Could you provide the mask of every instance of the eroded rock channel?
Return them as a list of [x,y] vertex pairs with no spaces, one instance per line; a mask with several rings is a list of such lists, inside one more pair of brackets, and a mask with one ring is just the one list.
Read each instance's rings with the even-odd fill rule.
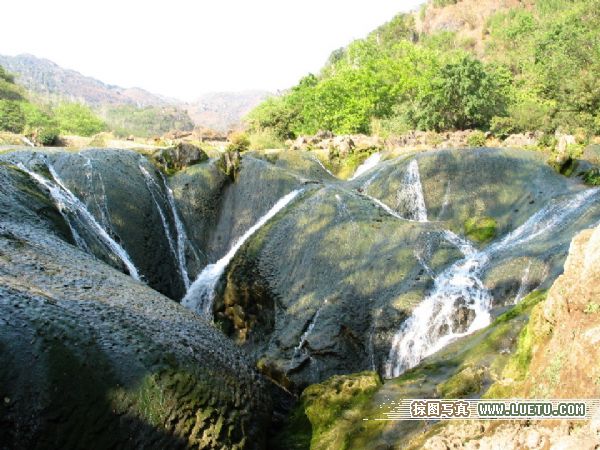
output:
[[534,289],[548,287],[561,272],[570,241],[577,232],[600,222],[600,191],[557,174],[537,154],[505,149],[450,150],[374,158],[349,181],[336,180],[310,152],[246,153],[233,174],[217,160],[206,160],[165,177],[147,157],[131,151],[102,149],[77,152],[14,151],[0,156],[0,386],[2,399],[0,442],[10,448],[265,448],[267,438],[288,403],[308,385],[339,375],[371,370],[386,378],[396,377],[460,337],[483,328]]

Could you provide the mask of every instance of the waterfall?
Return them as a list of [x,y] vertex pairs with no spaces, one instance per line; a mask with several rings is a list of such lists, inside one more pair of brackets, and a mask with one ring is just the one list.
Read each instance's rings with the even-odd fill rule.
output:
[[175,224],[177,235],[177,247],[179,264],[186,290],[190,288],[190,279],[187,267],[185,255],[185,246],[188,241],[187,235],[185,231],[185,228],[177,210],[175,201],[172,190],[171,190],[163,176],[163,182],[166,190],[168,203],[171,209]]
[[63,183],[54,169],[52,165],[48,164],[47,167],[54,181],[45,178],[29,169],[21,163],[18,163],[18,167],[26,173],[39,184],[48,190],[63,217],[70,228],[74,239],[78,247],[87,252],[91,253],[88,245],[78,232],[74,222],[78,222],[79,225],[91,231],[105,247],[123,263],[132,277],[138,281],[140,278],[138,271],[126,252],[106,231],[95,219],[93,215],[88,211],[84,203],[79,200]]
[[375,167],[381,160],[381,156],[378,152],[371,155],[357,168],[350,180],[353,180],[359,177],[363,174],[369,171]]
[[514,300],[514,304],[518,303],[526,296],[529,282],[529,276],[531,265],[531,260],[527,266],[522,276],[519,288],[516,295]]
[[303,190],[294,190],[283,197],[264,215],[248,230],[239,238],[227,253],[220,259],[216,262],[205,267],[190,287],[187,292],[181,303],[190,310],[195,311],[208,318],[212,317],[212,305],[214,298],[214,291],[221,276],[229,263],[233,258],[240,247],[259,229],[294,199]]
[[402,216],[393,210],[388,206],[387,205],[376,198],[364,193],[362,194],[369,199],[374,203],[381,208],[390,215],[398,219],[405,219]]
[[[178,253],[175,248],[175,244],[171,235],[171,231],[166,216],[158,199],[157,198],[157,190],[160,196],[160,187],[153,178],[147,170],[140,164],[138,167],[144,176],[147,187],[153,201],[161,219],[165,236],[167,239],[170,248],[173,255],[176,260],[178,259]],[[183,273],[180,274],[183,276]]]
[[330,170],[326,168],[322,162],[316,157],[314,157],[315,162],[317,162],[323,170],[327,172],[330,175],[335,178],[335,176]]
[[[139,168],[145,179],[148,190],[152,198],[161,220],[163,227],[164,233],[174,258],[178,265],[179,272],[186,290],[190,287],[189,278],[185,262],[184,248],[186,239],[181,222],[175,208],[174,200],[172,199],[172,195],[169,195],[169,190],[165,183],[163,188],[167,191],[167,195],[163,194],[163,189],[140,162]],[[165,213],[161,205],[161,197],[170,207],[174,219],[176,231],[176,235],[177,243],[173,239],[171,229]]]
[[427,212],[420,176],[417,159],[413,159],[407,166],[405,175],[397,192],[397,210],[406,212],[406,218],[421,222],[427,222]]
[[490,322],[490,312],[493,299],[480,278],[482,271],[492,258],[509,249],[526,244],[539,237],[543,237],[559,227],[567,224],[568,220],[576,216],[581,208],[597,199],[600,189],[589,189],[580,192],[566,199],[554,200],[531,217],[522,225],[496,243],[479,252],[465,240],[448,231],[444,232],[444,237],[462,251],[464,258],[450,266],[435,278],[433,290],[416,308],[394,336],[385,369],[387,378],[398,376],[404,371],[417,365],[423,358],[436,352],[455,339],[464,336],[487,326]]
[[[328,300],[326,298],[323,303],[319,307],[315,313],[310,320],[306,329],[302,334],[299,341],[298,345],[294,349],[293,358],[290,360],[288,370],[293,366],[294,361],[299,355],[312,332],[319,317],[324,307],[328,304]],[[311,363],[313,362],[313,358],[309,355]]]

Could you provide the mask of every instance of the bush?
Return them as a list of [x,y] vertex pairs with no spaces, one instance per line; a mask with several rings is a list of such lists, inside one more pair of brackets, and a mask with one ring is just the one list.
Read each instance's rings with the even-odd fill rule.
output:
[[429,87],[425,89],[416,102],[410,115],[415,125],[421,129],[441,131],[456,129],[461,130],[479,128],[488,128],[492,117],[501,115],[505,112],[508,99],[507,92],[508,76],[505,71],[486,66],[480,61],[468,55],[464,55],[458,61],[444,65],[436,76],[434,76]]
[[490,124],[490,131],[493,135],[499,139],[504,140],[510,135],[518,132],[519,131],[514,119],[511,117],[493,117]]
[[248,135],[249,142],[249,146],[254,150],[275,149],[279,149],[285,146],[284,142],[280,139],[274,131],[270,129],[262,129],[264,130],[259,130]]
[[595,169],[591,169],[586,172],[584,172],[582,177],[584,182],[589,185],[596,186],[600,186],[600,169],[596,168]]
[[469,135],[467,139],[467,144],[471,147],[484,147],[486,143],[486,138],[485,133],[481,132],[483,131],[476,130]]
[[242,132],[234,132],[230,134],[229,139],[229,144],[227,148],[228,151],[235,151],[242,152],[247,151],[250,147],[250,141],[246,133]]
[[26,122],[24,113],[19,103],[11,100],[0,100],[0,130],[16,133],[20,133],[24,130]]
[[106,126],[104,122],[94,114],[90,108],[82,104],[74,103],[64,103],[57,107],[54,112],[60,131],[65,134],[74,134],[82,136],[92,136],[105,130]]
[[35,134],[34,141],[41,145],[46,146],[58,145],[59,141],[59,132],[57,128],[50,127],[46,128],[40,128]]

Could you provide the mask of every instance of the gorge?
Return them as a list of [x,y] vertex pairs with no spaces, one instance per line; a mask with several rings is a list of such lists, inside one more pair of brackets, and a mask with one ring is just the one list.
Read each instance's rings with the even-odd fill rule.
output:
[[[233,178],[212,158],[165,177],[147,156],[129,150],[18,150],[0,154],[2,318],[0,376],[4,397],[1,441],[15,448],[105,448],[135,442],[132,447],[265,448],[272,448],[296,397],[306,387],[338,376],[370,371],[391,381],[469,339],[496,323],[496,319],[533,291],[547,289],[561,272],[571,240],[578,231],[600,224],[600,190],[558,174],[536,153],[507,149],[482,148],[417,152],[397,156],[384,153],[370,159],[347,181],[336,179],[310,151],[246,152]],[[494,224],[491,236],[481,240],[468,236],[466,224],[474,217]],[[51,389],[62,385],[60,398]]]

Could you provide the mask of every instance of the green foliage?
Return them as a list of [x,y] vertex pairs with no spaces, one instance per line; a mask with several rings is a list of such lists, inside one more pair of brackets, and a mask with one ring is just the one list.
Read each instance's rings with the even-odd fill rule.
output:
[[0,130],[7,131],[14,133],[20,133],[24,130],[26,123],[23,111],[19,102],[11,100],[0,100]]
[[511,134],[518,132],[518,128],[515,121],[513,117],[493,117],[490,124],[490,132],[496,137],[500,139],[505,139]]
[[228,137],[229,143],[227,149],[229,151],[235,151],[242,152],[247,151],[250,147],[250,140],[247,134],[242,132],[234,132]]
[[269,129],[255,131],[248,135],[249,143],[249,147],[254,150],[275,149],[279,149],[284,148],[285,144],[276,134],[273,130]]
[[55,115],[60,131],[65,134],[73,134],[83,136],[91,136],[105,130],[106,126],[104,122],[94,114],[90,108],[82,104],[76,103],[63,103],[54,110]]
[[585,183],[592,186],[600,186],[600,169],[596,168],[584,172],[582,178]]
[[507,89],[509,82],[508,74],[503,70],[487,66],[478,60],[468,55],[464,55],[458,61],[445,64],[438,73],[431,81],[426,91],[421,93],[411,113],[412,120],[416,126],[423,129],[439,131],[453,129],[488,128],[492,117],[500,115],[505,111],[508,100]]
[[114,130],[116,135],[120,137],[126,137],[130,135],[145,137],[160,136],[172,130],[185,131],[193,131],[194,125],[187,113],[176,108],[172,107],[151,107],[139,108],[128,105],[124,105],[110,108],[104,114],[107,125],[109,129]]
[[[320,74],[308,76],[283,96],[268,100],[248,115],[251,130],[270,129],[283,140],[302,134],[313,134],[322,128],[339,134],[376,132],[384,135],[402,132],[409,128],[442,131],[457,129],[493,129],[496,136],[504,138],[511,133],[539,130],[552,135],[559,126],[563,132],[574,133],[579,130],[587,136],[600,133],[600,0],[537,0],[530,9],[519,6],[493,14],[485,25],[484,55],[473,37],[465,37],[456,32],[417,33],[412,15],[399,15],[367,36],[333,52]],[[455,4],[458,0],[433,0],[433,7]]]
[[57,145],[59,141],[59,129],[52,127],[41,127],[36,133],[35,137],[35,141],[39,144],[44,146],[48,146]]
[[433,5],[438,8],[439,8],[451,5],[458,3],[459,0],[433,0]]
[[22,89],[15,84],[15,80],[13,75],[9,73],[0,65],[0,100],[15,100],[13,101],[23,100],[23,96]]
[[471,147],[484,147],[486,143],[486,135],[482,131],[476,130],[469,135],[467,139],[467,144]]

